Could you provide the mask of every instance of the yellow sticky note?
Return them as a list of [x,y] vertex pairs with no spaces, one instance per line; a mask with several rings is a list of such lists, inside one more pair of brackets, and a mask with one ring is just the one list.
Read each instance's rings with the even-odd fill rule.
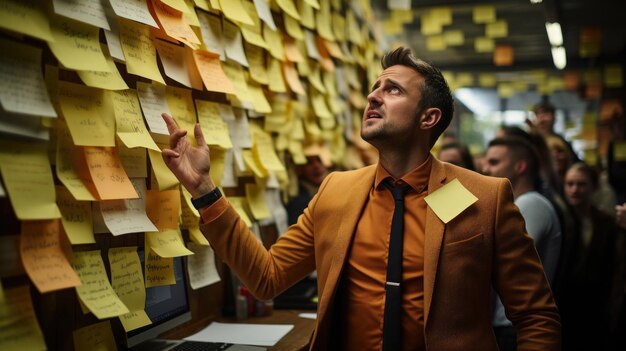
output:
[[163,160],[161,153],[148,149],[153,173],[157,181],[159,190],[165,190],[173,187],[178,185],[179,181],[169,169]]
[[326,94],[327,92],[325,87],[321,80],[320,73],[319,65],[315,64],[312,65],[312,70],[308,77],[309,83],[311,83],[316,90],[322,94]]
[[495,74],[489,73],[481,73],[478,79],[480,88],[481,87],[492,87],[496,86],[497,81],[496,76]]
[[[314,12],[313,7],[304,1],[299,2],[300,18],[301,16],[300,22],[302,26],[311,30],[315,30],[316,26]],[[345,40],[345,38],[336,38],[339,40]],[[335,19],[333,16],[333,23]],[[341,27],[344,28],[346,27]]]
[[254,218],[258,220],[271,217],[271,214],[267,205],[265,198],[265,187],[259,186],[255,184],[247,183],[246,186],[246,198],[247,200]]
[[247,84],[248,95],[252,104],[254,111],[260,114],[264,114],[271,113],[272,109],[270,104],[263,90],[262,86],[255,82],[249,81]]
[[150,190],[146,192],[146,213],[154,225],[160,230],[177,229],[179,226],[179,218],[181,209],[180,194],[179,189],[167,190],[164,191]]
[[458,179],[455,179],[424,198],[428,205],[439,218],[445,223],[447,223],[461,213],[478,199],[462,185]]
[[116,148],[92,147],[85,147],[84,152],[86,164],[88,168],[90,176],[98,193],[100,200],[129,199],[133,199],[139,197],[123,168]]
[[111,285],[120,299],[128,308],[130,312],[119,317],[124,329],[127,331],[133,330],[152,323],[148,317],[144,309],[146,302],[146,292],[143,277],[140,259],[137,253],[137,247],[118,247],[109,249],[108,254],[111,272]]
[[479,6],[473,6],[473,19],[474,23],[493,23],[496,19],[496,11],[495,6],[489,5],[483,5]]
[[446,49],[447,47],[447,43],[444,37],[441,33],[436,35],[426,36],[426,47],[428,51],[442,51]]
[[0,140],[0,172],[13,209],[18,219],[23,220],[32,220],[60,218],[61,214],[55,202],[55,194],[54,181],[45,144],[41,144],[22,142],[12,142],[5,140]]
[[[192,195],[183,187],[185,186],[180,186],[181,210],[182,210],[181,217],[181,222],[180,228],[184,228],[186,229],[196,227],[198,226],[200,215],[193,205],[191,201]],[[213,157],[211,157],[211,168],[213,168]]]
[[295,39],[300,40],[304,40],[305,35],[300,25],[300,22],[287,14],[288,13],[283,13],[284,23],[285,29],[288,35]]
[[464,35],[463,31],[459,30],[450,30],[443,32],[443,35],[445,43],[450,46],[459,46],[464,44]]
[[46,15],[45,7],[41,5],[38,0],[4,0],[0,9],[0,27],[8,30],[27,35],[49,42],[54,40],[50,28],[48,17]]
[[268,89],[273,92],[279,93],[283,93],[287,91],[285,81],[282,73],[281,66],[281,61],[270,57],[270,61],[268,69],[268,75],[270,80],[269,82]]
[[236,93],[236,96],[239,100],[249,102],[252,100],[249,94],[244,72],[240,64],[232,61],[227,61],[224,67],[225,72],[227,76],[233,85]]
[[252,222],[246,210],[245,209],[246,199],[242,197],[228,197],[228,200],[232,207],[233,207],[240,217],[248,227],[251,227],[252,223]]
[[115,118],[113,114],[108,111],[103,90],[67,82],[59,81],[58,97],[61,108],[73,139],[75,145],[82,146],[100,146],[115,147]]
[[221,0],[219,1],[222,11],[226,17],[236,22],[240,22],[245,24],[252,25],[254,24],[253,20],[250,17],[244,7],[241,0]]
[[173,257],[163,258],[152,252],[147,244],[147,234],[146,232],[145,261],[145,277],[146,287],[169,285],[174,285],[176,282],[173,268]]
[[167,258],[191,255],[194,253],[187,249],[184,244],[181,233],[178,229],[173,230],[167,230],[159,232],[146,232],[146,242],[150,248],[151,251],[161,257]]
[[197,121],[196,112],[192,97],[191,89],[180,88],[171,86],[166,86],[166,96],[167,104],[171,112],[173,117],[180,128],[186,130],[192,139],[195,145],[195,139],[193,138],[195,125]]
[[61,222],[57,219],[54,220],[38,221],[23,221],[22,224],[20,238],[20,256],[24,267],[30,279],[41,293],[46,293],[48,292],[77,286],[81,284],[78,277],[72,268],[66,254],[70,250],[70,245],[63,233]]
[[604,69],[604,82],[607,88],[621,88],[623,85],[623,70],[621,65],[617,64],[607,65]]
[[215,181],[216,186],[221,187],[222,179],[224,175],[225,163],[226,153],[226,149],[222,149],[217,147],[213,147],[210,151],[211,156],[211,160],[210,177]]
[[626,161],[626,141],[616,141],[614,144],[613,156],[613,160],[617,162],[622,162]]
[[244,2],[244,9],[250,18],[251,18],[252,24],[238,23],[240,27],[243,37],[248,43],[267,49],[267,45],[262,35],[261,28],[262,28],[261,21],[257,13],[255,5],[251,2]]
[[283,60],[285,55],[284,48],[282,42],[282,38],[281,34],[278,29],[274,30],[270,29],[265,23],[263,31],[264,39],[268,47],[268,51],[271,55],[273,57],[278,60]]
[[223,148],[232,148],[233,146],[228,131],[228,126],[224,121],[220,113],[219,104],[212,102],[201,100],[196,100],[196,104],[199,122],[201,126],[205,140],[208,145],[217,145]]
[[293,64],[290,62],[285,61],[282,65],[283,70],[285,78],[291,90],[297,94],[302,96],[306,95],[306,93],[299,78],[298,74]]
[[485,33],[486,37],[491,38],[504,38],[508,36],[508,23],[504,20],[501,20],[486,24],[485,29]]
[[202,50],[194,50],[193,54],[197,69],[207,90],[212,91],[230,94],[235,94],[235,89],[225,72],[220,62],[219,56],[210,52]]
[[261,47],[246,43],[245,42],[244,46],[247,56],[249,65],[250,77],[255,81],[261,84],[269,85],[269,78],[265,62],[265,50]]
[[251,150],[244,149],[242,152],[242,157],[247,170],[251,170],[255,177],[260,178],[267,178],[269,175],[266,170],[257,158],[255,158]]
[[128,86],[121,76],[111,56],[107,54],[105,58],[107,65],[109,68],[109,72],[103,72],[82,70],[77,72],[81,80],[88,86],[96,88],[111,90],[121,90],[128,89]]
[[311,100],[315,114],[318,117],[322,119],[333,119],[333,116],[328,107],[326,103],[323,95],[319,94],[315,94],[312,98]]
[[300,21],[300,16],[293,1],[294,0],[277,0],[276,2],[283,11],[296,20]]
[[153,80],[165,85],[165,82],[159,70],[157,63],[156,50],[150,37],[150,27],[146,25],[130,20],[120,18],[120,42],[125,58],[128,73],[136,75]]
[[174,10],[180,12],[185,13],[189,11],[189,9],[186,4],[184,0],[159,0],[159,2],[160,2]]
[[110,285],[101,255],[99,250],[93,251],[73,252],[73,265],[81,281],[82,285],[76,287],[77,293],[80,299],[85,305],[98,319],[102,319],[120,316],[129,312],[128,308],[124,305]]
[[4,297],[0,302],[0,325],[2,325],[2,329],[0,329],[0,349],[5,350],[45,350],[47,349],[43,334],[38,324],[37,318],[32,303],[29,284],[4,290]]
[[195,243],[202,246],[208,246],[210,245],[208,241],[204,235],[202,233],[198,227],[190,227],[189,229],[188,227],[190,239]]
[[431,12],[429,11],[422,14],[420,23],[421,25],[421,33],[424,35],[429,35],[440,34],[442,31],[442,24],[436,16]]
[[66,68],[85,71],[90,71],[109,72],[110,68],[102,51],[99,41],[99,28],[91,25],[80,22],[61,16],[52,16],[51,29],[54,41],[47,43],[55,56]]
[[56,186],[56,202],[62,214],[62,222],[64,230],[69,240],[72,245],[87,244],[91,244],[95,243],[95,238],[93,232],[92,206],[90,201],[78,201],[73,197],[68,189],[63,186]]
[[261,131],[254,132],[254,137],[252,151],[254,156],[263,166],[267,170],[277,172],[286,170],[283,164],[278,157],[275,151],[274,146],[271,135],[265,132]]
[[474,48],[476,52],[481,53],[486,53],[493,52],[495,49],[495,42],[492,38],[484,37],[477,37],[474,41]]
[[57,124],[57,137],[56,160],[56,174],[59,179],[71,193],[76,200],[85,201],[94,201],[95,197],[91,193],[81,179],[80,175],[74,167],[74,156],[78,153],[82,152],[81,148],[74,145],[68,128],[64,120],[59,120]]
[[74,348],[76,351],[99,350],[105,350],[109,351],[118,349],[117,348],[115,340],[112,330],[110,322],[109,320],[89,325],[85,327],[73,331],[73,336]]
[[[331,12],[329,6],[327,2],[322,2],[320,7],[320,11],[317,12],[316,21],[316,25],[318,34],[323,38],[330,41],[334,41],[335,39],[331,24]],[[358,24],[351,10],[346,10],[346,20],[348,29],[347,30],[350,36],[350,39],[356,44],[360,44],[361,40],[355,37],[359,36]]]
[[160,152],[160,150],[150,135],[145,125],[137,93],[133,88],[121,91],[114,91],[110,93],[112,99],[116,123],[116,127],[117,135],[124,144],[129,148],[143,147]]
[[133,148],[135,149],[128,148],[123,145],[119,145],[118,148],[120,160],[126,173],[129,178],[145,178],[148,176],[147,171],[147,154],[146,149],[142,148]]

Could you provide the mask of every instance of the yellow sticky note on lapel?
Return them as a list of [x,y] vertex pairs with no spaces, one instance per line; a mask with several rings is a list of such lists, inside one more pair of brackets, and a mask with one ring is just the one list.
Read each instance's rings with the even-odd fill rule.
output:
[[434,192],[426,197],[425,196],[425,201],[438,217],[445,223],[447,223],[462,212],[479,199],[463,186],[458,179],[455,179]]

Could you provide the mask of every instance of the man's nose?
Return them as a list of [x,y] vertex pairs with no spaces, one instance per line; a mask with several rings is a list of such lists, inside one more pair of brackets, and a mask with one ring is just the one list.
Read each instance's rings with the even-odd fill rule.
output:
[[372,106],[379,106],[381,103],[381,98],[379,94],[379,89],[376,89],[372,91],[367,95],[367,100],[371,107]]

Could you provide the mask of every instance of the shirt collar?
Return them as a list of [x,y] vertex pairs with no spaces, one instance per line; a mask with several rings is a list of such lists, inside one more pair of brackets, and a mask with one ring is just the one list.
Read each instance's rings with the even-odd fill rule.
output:
[[432,156],[429,152],[427,159],[420,165],[403,176],[399,179],[394,179],[384,167],[378,162],[376,169],[375,184],[374,182],[375,189],[381,189],[383,180],[390,178],[392,183],[395,185],[408,184],[418,193],[420,193],[427,189],[428,182],[432,165]]

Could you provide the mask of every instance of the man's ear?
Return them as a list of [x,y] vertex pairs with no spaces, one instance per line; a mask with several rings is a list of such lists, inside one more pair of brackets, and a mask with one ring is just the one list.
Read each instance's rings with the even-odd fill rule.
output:
[[528,162],[525,160],[520,160],[516,162],[514,167],[517,174],[521,174],[525,173],[528,167]]
[[420,120],[419,125],[421,129],[431,129],[440,121],[442,113],[439,108],[431,107],[433,108],[426,108],[420,116]]

